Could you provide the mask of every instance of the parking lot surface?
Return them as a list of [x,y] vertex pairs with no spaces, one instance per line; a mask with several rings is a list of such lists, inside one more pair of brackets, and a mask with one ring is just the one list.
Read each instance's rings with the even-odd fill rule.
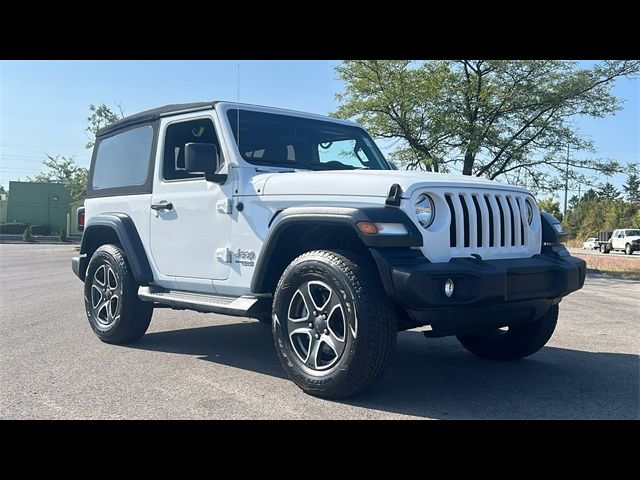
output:
[[95,418],[99,419],[182,418],[207,419],[369,419],[398,418],[451,419],[639,419],[640,413],[640,283],[597,276],[588,276],[585,288],[562,301],[558,326],[549,344],[534,356],[516,363],[499,363],[479,359],[464,350],[454,338],[425,339],[419,331],[401,332],[392,362],[383,380],[368,393],[343,401],[327,401],[307,396],[288,380],[277,359],[269,328],[254,320],[165,309],[156,310],[148,333],[134,346],[114,346],[101,343],[91,332],[83,310],[82,285],[69,269],[73,246],[33,245],[0,245],[0,418]]

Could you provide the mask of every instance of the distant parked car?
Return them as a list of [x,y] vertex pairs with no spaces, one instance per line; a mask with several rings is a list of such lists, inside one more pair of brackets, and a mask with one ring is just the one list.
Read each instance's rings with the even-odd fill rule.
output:
[[599,246],[598,242],[596,237],[590,237],[583,242],[583,249],[597,249]]

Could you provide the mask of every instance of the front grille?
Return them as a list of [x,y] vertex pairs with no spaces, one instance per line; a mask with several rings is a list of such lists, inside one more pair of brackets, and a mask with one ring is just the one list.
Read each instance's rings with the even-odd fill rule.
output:
[[520,194],[507,192],[503,193],[457,192],[445,194],[445,199],[451,213],[451,222],[449,228],[449,235],[450,247],[466,250],[472,252],[478,249],[520,249],[528,244],[529,229],[525,228],[526,216],[525,196]]

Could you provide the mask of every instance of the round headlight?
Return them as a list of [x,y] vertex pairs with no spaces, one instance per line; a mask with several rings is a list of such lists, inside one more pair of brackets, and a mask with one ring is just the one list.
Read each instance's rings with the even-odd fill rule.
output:
[[526,204],[526,210],[527,220],[529,225],[531,224],[533,219],[534,209],[532,205],[530,200],[527,199],[525,202]]
[[421,194],[418,198],[415,205],[415,213],[418,220],[421,226],[426,229],[432,224],[435,216],[435,207],[433,201],[429,196],[425,194]]

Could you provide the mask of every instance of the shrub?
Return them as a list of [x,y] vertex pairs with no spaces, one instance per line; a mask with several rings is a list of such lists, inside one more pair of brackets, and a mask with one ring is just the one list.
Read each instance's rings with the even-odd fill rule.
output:
[[23,240],[27,242],[29,242],[33,241],[31,227],[27,226],[24,230],[23,235]]
[[10,223],[0,224],[0,233],[5,234],[13,234],[18,235],[22,234],[27,226],[27,223],[17,222]]
[[31,230],[34,235],[50,235],[52,230],[51,226],[47,225],[33,225],[32,227],[31,225]]
[[59,237],[60,242],[65,242],[67,241],[67,237],[65,229],[64,228],[60,230]]

